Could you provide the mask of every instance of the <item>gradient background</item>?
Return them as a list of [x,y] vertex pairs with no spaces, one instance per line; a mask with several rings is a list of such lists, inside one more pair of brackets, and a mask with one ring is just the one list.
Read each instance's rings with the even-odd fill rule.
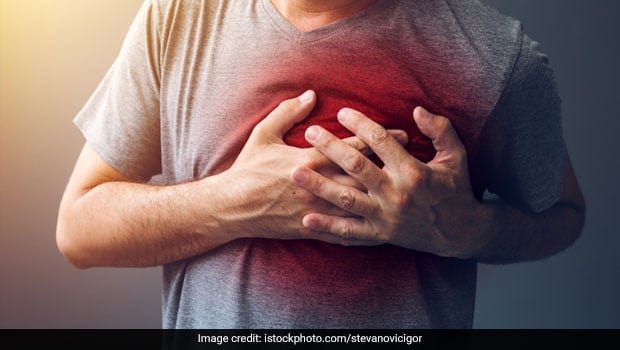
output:
[[[160,328],[161,268],[115,269],[101,268],[79,271],[69,265],[56,249],[54,235],[58,203],[83,140],[71,121],[93,91],[116,56],[126,32],[142,0],[0,0],[0,328]],[[620,147],[620,115],[611,103],[620,101],[618,60],[620,53],[619,31],[614,23],[620,10],[620,2],[612,0],[484,0],[504,13],[522,19],[528,34],[542,43],[542,51],[548,54],[555,70],[564,104],[564,133],[588,206],[587,222],[582,238],[565,252],[543,261],[505,266],[480,266],[474,327],[480,328],[620,328],[620,232],[618,228],[620,163],[617,151]]]

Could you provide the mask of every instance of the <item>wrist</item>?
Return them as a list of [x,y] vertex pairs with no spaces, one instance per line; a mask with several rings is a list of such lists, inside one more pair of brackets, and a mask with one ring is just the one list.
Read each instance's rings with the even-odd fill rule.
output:
[[456,257],[463,259],[475,259],[485,255],[485,252],[493,249],[493,246],[496,242],[497,235],[500,230],[498,229],[501,225],[503,215],[501,209],[494,203],[481,202],[475,199],[470,206],[468,217],[470,218],[469,232],[465,235],[461,235],[465,241],[459,246],[461,248]]
[[498,236],[502,231],[502,226],[505,221],[505,208],[500,201],[491,200],[482,202],[476,201],[476,205],[472,206],[472,216],[474,224],[472,226],[473,230],[470,235],[471,239],[471,243],[467,252],[464,252],[465,257],[469,259],[478,259],[486,256],[491,252],[495,251],[499,241]]
[[189,189],[191,194],[188,198],[198,210],[196,216],[198,219],[193,229],[195,233],[202,237],[213,240],[223,244],[241,237],[240,233],[244,231],[236,230],[237,217],[234,213],[235,204],[238,200],[235,195],[230,184],[235,182],[224,173],[220,173],[191,183],[192,187]]

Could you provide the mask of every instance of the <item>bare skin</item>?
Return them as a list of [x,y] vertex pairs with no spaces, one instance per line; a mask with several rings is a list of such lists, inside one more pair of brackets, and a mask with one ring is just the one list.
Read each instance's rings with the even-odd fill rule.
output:
[[[256,126],[245,147],[231,168],[220,174],[192,182],[169,186],[153,186],[125,176],[106,163],[86,144],[79,158],[60,205],[57,230],[57,243],[62,252],[76,267],[107,266],[146,266],[159,265],[201,254],[236,239],[258,237],[281,239],[312,238],[335,244],[362,245],[389,243],[440,255],[494,262],[508,262],[540,258],[566,248],[579,234],[584,221],[585,205],[571,166],[568,161],[562,197],[556,205],[541,213],[530,213],[500,201],[479,203],[471,193],[463,148],[446,117],[428,115],[417,109],[414,118],[420,129],[433,140],[438,155],[430,164],[422,164],[405,152],[401,145],[407,142],[404,132],[386,131],[358,112],[343,113],[339,116],[341,123],[358,136],[341,141],[320,128],[315,138],[308,132],[307,139],[315,148],[301,150],[282,143],[282,135],[310,112],[317,98],[312,92],[308,99],[295,98],[284,102]],[[352,15],[371,5],[373,0],[272,0],[275,7],[300,31],[308,31]],[[386,167],[379,169],[366,158],[367,143],[384,162]]]
[[[106,163],[87,144],[83,149],[67,187],[60,206],[57,230],[57,243],[62,253],[77,267],[84,268],[95,266],[149,266],[160,265],[200,254],[236,239],[254,237],[285,239],[313,238],[336,244],[370,245],[377,242],[347,239],[327,234],[317,234],[303,227],[301,218],[312,211],[346,216],[350,214],[313,195],[291,181],[289,175],[293,168],[303,164],[326,175],[335,182],[356,188],[362,187],[350,177],[343,175],[339,169],[316,150],[291,147],[284,144],[282,137],[293,125],[307,116],[316,103],[316,95],[311,91],[301,97],[286,100],[256,126],[242,151],[232,166],[225,172],[193,182],[168,186],[156,186],[139,182],[124,175]],[[344,142],[363,152],[368,148],[357,138],[352,136]],[[403,144],[407,142],[406,133],[397,130],[391,132]]]
[[431,139],[437,152],[435,158],[426,164],[415,159],[379,125],[357,111],[346,109],[340,111],[338,117],[339,122],[370,146],[384,163],[384,167],[380,168],[362,154],[318,126],[307,128],[306,140],[363,185],[367,191],[336,183],[306,167],[296,168],[291,175],[296,182],[318,196],[360,217],[343,217],[336,215],[313,213],[306,215],[303,220],[304,226],[322,233],[328,232],[347,239],[372,240],[444,256],[498,263],[537,259],[551,255],[569,246],[580,234],[585,219],[585,204],[569,160],[566,169],[563,192],[559,201],[551,208],[539,213],[525,211],[500,200],[482,203],[475,198],[470,185],[465,149],[448,119],[428,112],[419,106],[413,113],[413,120],[422,132]]
[[344,18],[349,17],[367,8],[377,0],[270,0],[274,6],[294,27],[303,32],[312,30]]
[[[333,212],[337,208],[291,184],[289,177],[290,169],[304,161],[337,181],[344,181],[355,187],[350,177],[344,176],[316,150],[300,151],[286,148],[271,127],[282,132],[282,125],[294,125],[289,119],[300,120],[314,105],[316,98],[313,93],[306,105],[298,99],[283,102],[266,120],[257,126],[240,157],[227,172],[198,181],[171,186],[152,186],[126,176],[107,164],[86,143],[79,157],[62,199],[59,211],[56,236],[59,249],[79,269],[94,266],[145,266],[160,265],[206,252],[232,240],[249,236],[275,238],[324,238],[327,242],[341,244],[378,244],[373,242],[344,239],[327,234],[317,234],[304,228],[299,215],[314,211]],[[274,5],[290,22],[301,30],[310,30],[349,16],[369,6],[373,1],[338,0],[332,1],[281,1],[273,0]],[[262,149],[260,157],[250,157],[254,147]],[[357,139],[349,139],[360,148],[366,147]],[[275,126],[269,123],[273,118],[285,124]],[[406,143],[406,135],[402,131],[396,135]],[[286,154],[291,159],[282,159],[281,154]],[[274,166],[283,172],[276,175]],[[262,164],[251,163],[262,159]]]
[[[390,138],[383,129],[358,112],[341,113],[339,117],[342,124],[367,143],[386,164],[381,170],[362,155],[344,144],[319,127],[316,138],[307,137],[308,142],[345,170],[368,190],[363,192],[355,188],[336,184],[308,168],[301,167],[292,172],[292,179],[316,195],[362,217],[340,217],[314,213],[303,217],[304,227],[323,233],[327,232],[348,239],[373,240],[450,257],[473,258],[483,261],[501,263],[537,259],[551,255],[569,246],[580,235],[585,219],[585,203],[574,173],[571,162],[567,160],[562,197],[553,207],[541,213],[532,213],[498,200],[481,204],[474,198],[469,182],[465,150],[448,120],[441,116],[428,116],[422,108],[414,113],[415,121],[421,130],[432,139],[437,152],[435,159],[427,165],[416,160]],[[374,0],[272,0],[273,4],[286,19],[301,31],[307,31],[356,13],[373,4]]]

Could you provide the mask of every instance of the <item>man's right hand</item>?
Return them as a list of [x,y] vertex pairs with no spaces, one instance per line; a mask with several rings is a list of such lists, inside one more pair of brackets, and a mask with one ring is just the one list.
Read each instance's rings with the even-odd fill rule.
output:
[[[346,174],[314,148],[299,148],[286,145],[282,137],[297,123],[306,118],[316,103],[316,94],[310,90],[300,96],[284,101],[255,127],[241,152],[231,168],[218,175],[227,189],[228,203],[218,213],[218,221],[222,222],[232,237],[256,237],[280,239],[297,239],[308,238],[321,240],[331,243],[347,245],[373,245],[377,242],[341,238],[305,229],[301,224],[301,218],[311,212],[318,212],[332,215],[353,216],[332,204],[312,194],[294,183],[290,177],[291,170],[302,165],[311,168],[344,185],[355,186],[362,190],[363,186]],[[358,137],[350,137],[344,141],[360,150],[367,151],[368,147]],[[405,131],[389,131],[403,144],[408,141]]]
[[[89,144],[84,145],[60,204],[56,237],[59,249],[75,266],[83,268],[94,266],[151,266],[164,264],[202,254],[237,238],[258,237],[281,239],[314,238],[337,244],[376,244],[372,242],[347,240],[325,233],[315,233],[302,227],[302,216],[314,212],[343,216],[350,215],[298,186],[289,177],[292,169],[299,166],[308,167],[342,184],[363,188],[313,148],[303,149],[285,145],[281,138],[293,125],[307,116],[314,106],[316,98],[313,92],[309,92],[306,100],[297,98],[285,101],[256,126],[242,151],[232,166],[222,173],[199,180],[180,184],[160,186],[141,182],[120,172],[105,161]],[[346,141],[362,151],[367,147],[357,138],[350,138]],[[402,131],[393,133],[401,143],[406,143],[406,134]]]

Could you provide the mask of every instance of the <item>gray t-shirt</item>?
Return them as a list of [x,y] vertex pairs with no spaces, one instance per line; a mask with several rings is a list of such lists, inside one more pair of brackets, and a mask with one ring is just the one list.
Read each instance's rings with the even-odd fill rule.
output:
[[[537,45],[522,33],[520,24],[475,1],[415,0],[379,1],[358,14],[309,32],[300,33],[278,13],[269,0],[190,1],[176,0],[147,0],[133,23],[117,59],[75,121],[89,143],[106,162],[128,176],[145,179],[160,173],[166,183],[183,183],[221,172],[231,165],[254,126],[280,102],[311,88],[317,92],[318,104],[308,120],[296,126],[284,139],[293,146],[307,147],[301,136],[306,126],[316,122],[341,136],[347,135],[334,119],[338,108],[355,107],[387,127],[404,128],[410,134],[409,153],[427,162],[433,155],[432,145],[412,123],[411,112],[417,104],[450,118],[467,149],[473,190],[480,199],[485,189],[522,208],[541,212],[559,199],[565,154],[560,123],[560,102],[546,57],[535,50]],[[444,258],[387,244],[375,247],[343,247],[312,240],[240,239],[198,256],[164,266],[163,328],[468,328],[472,325],[476,277],[476,261]]]

